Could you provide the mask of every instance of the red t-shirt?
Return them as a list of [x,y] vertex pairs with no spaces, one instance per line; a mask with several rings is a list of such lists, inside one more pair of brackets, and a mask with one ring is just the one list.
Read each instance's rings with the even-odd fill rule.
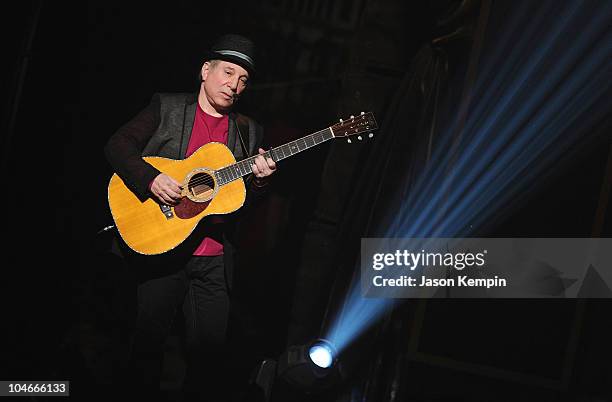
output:
[[[228,124],[229,120],[227,114],[220,117],[212,116],[204,112],[198,103],[198,105],[191,135],[186,152],[185,158],[189,156],[202,146],[210,142],[219,142],[227,145],[228,131]],[[221,217],[215,216],[211,216],[205,224],[216,236],[212,237],[205,237],[201,243],[192,254],[198,256],[215,256],[223,254],[223,248],[220,227],[223,221]]]

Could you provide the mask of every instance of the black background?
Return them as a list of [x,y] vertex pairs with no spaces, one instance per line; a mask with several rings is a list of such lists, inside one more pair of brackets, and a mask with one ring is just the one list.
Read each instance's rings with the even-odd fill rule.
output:
[[[456,1],[406,5],[391,1],[339,2],[346,9],[346,25],[289,11],[277,1],[266,2],[267,8],[253,2],[220,3],[181,1],[170,3],[82,3],[22,2],[3,12],[3,158],[4,188],[3,293],[5,348],[1,379],[71,378],[84,395],[113,367],[106,359],[96,360],[98,366],[83,362],[86,352],[124,344],[116,329],[125,327],[130,318],[129,281],[121,280],[125,268],[105,253],[108,239],[95,233],[112,222],[106,203],[106,186],[112,172],[101,151],[112,132],[146,105],[154,92],[196,91],[200,55],[220,33],[233,32],[249,35],[259,44],[258,75],[238,109],[256,118],[267,129],[269,145],[277,145],[319,129],[354,110],[355,105],[381,111],[390,101],[380,94],[395,90],[421,44],[436,33],[433,20]],[[524,400],[594,400],[605,397],[610,380],[610,301],[593,300],[584,303],[573,301],[501,301],[487,305],[479,301],[437,301],[428,303],[421,324],[419,351],[430,356],[441,356],[459,362],[459,368],[423,361],[412,362],[395,371],[390,355],[408,341],[391,337],[379,351],[385,363],[377,373],[363,369],[361,378],[389,380],[399,371],[403,382],[418,384],[411,388],[413,398],[432,400],[462,395],[473,400],[504,400],[514,391]],[[347,164],[368,153],[367,145],[358,145],[349,152],[344,144],[326,146],[281,165],[270,200],[250,217],[251,227],[245,235],[246,250],[256,259],[280,253],[284,263],[268,264],[262,261],[238,279],[250,285],[239,298],[251,306],[239,318],[250,331],[250,344],[259,348],[247,357],[252,360],[284,350],[291,308],[297,257],[321,193],[344,180],[324,171],[328,155],[349,155]],[[592,233],[610,151],[608,138],[585,146],[517,199],[512,212],[498,216],[489,235],[512,237],[610,237],[610,214],[608,210],[599,233]],[[463,364],[478,364],[547,379],[561,379],[572,330],[579,333],[568,390],[558,390],[468,371]],[[376,49],[365,49],[363,26],[348,17],[353,11],[362,16],[365,8],[370,13],[369,32],[377,32],[383,39],[373,38]],[[414,318],[415,304],[396,311],[395,316]],[[38,6],[40,10],[30,50],[26,43]],[[443,392],[435,386],[443,381],[457,392]],[[116,347],[113,357],[121,361],[124,346]],[[384,46],[390,43],[404,52],[392,53]],[[584,313],[578,325],[575,320],[576,310]],[[476,336],[488,320],[486,335]],[[320,39],[307,39],[324,32]]]

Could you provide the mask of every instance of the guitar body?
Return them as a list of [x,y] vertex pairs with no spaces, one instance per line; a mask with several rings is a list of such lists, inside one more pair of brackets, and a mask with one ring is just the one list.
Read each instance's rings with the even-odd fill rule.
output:
[[188,158],[181,160],[175,160],[159,157],[144,157],[143,159],[162,172],[183,184],[183,197],[178,205],[171,207],[163,207],[151,198],[142,201],[128,188],[117,174],[112,175],[108,188],[108,201],[117,229],[127,245],[138,253],[150,255],[163,253],[176,247],[190,235],[200,220],[211,214],[226,214],[236,211],[244,204],[246,197],[245,185],[242,177],[221,186],[217,182],[215,170],[236,163],[234,156],[224,144],[212,142],[202,146]]

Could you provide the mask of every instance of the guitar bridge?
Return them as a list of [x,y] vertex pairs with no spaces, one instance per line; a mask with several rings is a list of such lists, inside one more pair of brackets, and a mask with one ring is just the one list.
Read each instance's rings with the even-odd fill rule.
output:
[[170,206],[166,205],[160,205],[160,208],[162,212],[168,220],[173,218],[174,216],[174,214]]

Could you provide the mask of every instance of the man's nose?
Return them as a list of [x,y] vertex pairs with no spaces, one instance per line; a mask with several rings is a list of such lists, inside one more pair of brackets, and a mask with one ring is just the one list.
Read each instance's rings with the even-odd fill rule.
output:
[[235,92],[236,92],[238,87],[238,83],[239,79],[236,77],[232,77],[228,82],[228,86]]

